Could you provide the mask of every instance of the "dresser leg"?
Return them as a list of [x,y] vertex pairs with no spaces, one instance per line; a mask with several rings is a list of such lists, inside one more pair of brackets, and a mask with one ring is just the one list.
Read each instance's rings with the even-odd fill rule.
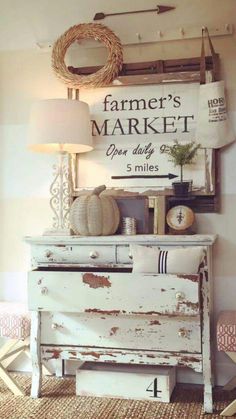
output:
[[213,387],[212,383],[213,379],[212,374],[211,355],[210,348],[208,340],[206,343],[203,343],[203,374],[204,394],[204,412],[208,413],[212,413],[213,411],[213,400],[212,387]]
[[211,317],[212,307],[211,297],[212,295],[212,288],[211,290],[212,279],[210,277],[212,270],[211,252],[210,252],[209,247],[207,253],[208,271],[203,271],[202,284],[203,310],[202,329],[202,344],[203,366],[203,372],[204,394],[204,411],[207,413],[213,413],[213,398],[212,394],[213,380],[212,364],[212,360],[211,339],[212,341],[211,327],[212,315]]
[[213,404],[212,391],[212,387],[210,386],[206,386],[205,384],[204,389],[204,412],[208,413],[212,413],[213,411]]
[[40,345],[41,339],[41,313],[37,311],[31,311],[31,341],[30,346],[32,365],[32,374],[31,397],[36,398],[40,397],[41,389],[42,374],[41,351]]
[[59,377],[60,378],[64,376],[64,362],[66,362],[62,359],[57,359],[56,362],[56,367],[55,369],[56,377]]

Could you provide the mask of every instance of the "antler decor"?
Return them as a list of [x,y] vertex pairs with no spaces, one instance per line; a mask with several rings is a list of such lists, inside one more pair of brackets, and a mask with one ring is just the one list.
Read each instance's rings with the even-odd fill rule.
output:
[[[52,54],[52,67],[57,77],[70,88],[91,87],[97,87],[109,84],[117,75],[122,66],[123,60],[123,54],[121,42],[114,32],[104,25],[95,23],[90,23],[86,24],[81,24],[73,26],[66,31],[54,44]],[[104,44],[108,50],[108,57],[105,65],[95,73],[85,76],[71,73],[68,69],[64,61],[66,52],[70,45],[76,41],[87,38],[98,40]]]

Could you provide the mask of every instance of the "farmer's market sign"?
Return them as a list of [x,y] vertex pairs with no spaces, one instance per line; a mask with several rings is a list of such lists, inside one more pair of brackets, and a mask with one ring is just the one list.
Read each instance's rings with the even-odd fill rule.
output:
[[[80,155],[78,169],[79,186],[84,188],[103,183],[109,187],[138,189],[143,188],[160,189],[171,186],[173,177],[178,181],[179,173],[179,168],[175,167],[168,159],[165,150],[176,139],[182,142],[187,142],[195,140],[195,131],[196,123],[199,85],[195,83],[187,83],[184,84],[128,86],[101,88],[81,91],[80,98],[89,104],[91,116],[91,127],[95,148],[92,152]],[[185,179],[192,179],[195,188],[205,188],[205,151],[200,150],[195,165],[185,166]]]

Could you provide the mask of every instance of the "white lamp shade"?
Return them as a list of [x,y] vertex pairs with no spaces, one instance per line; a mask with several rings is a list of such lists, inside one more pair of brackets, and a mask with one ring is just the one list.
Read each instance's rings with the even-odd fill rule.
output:
[[84,102],[76,100],[66,99],[49,99],[47,100],[42,100],[34,104],[31,110],[29,130],[29,148],[34,151],[39,152],[59,152],[80,153],[87,152],[93,149],[89,110],[89,106]]

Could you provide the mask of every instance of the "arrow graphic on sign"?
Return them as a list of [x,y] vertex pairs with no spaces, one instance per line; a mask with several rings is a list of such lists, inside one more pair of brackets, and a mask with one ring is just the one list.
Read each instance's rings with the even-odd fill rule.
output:
[[126,179],[143,178],[158,178],[165,179],[163,178],[169,179],[173,179],[178,177],[178,175],[175,175],[171,173],[169,173],[165,175],[136,175],[118,176],[112,176],[111,179]]

